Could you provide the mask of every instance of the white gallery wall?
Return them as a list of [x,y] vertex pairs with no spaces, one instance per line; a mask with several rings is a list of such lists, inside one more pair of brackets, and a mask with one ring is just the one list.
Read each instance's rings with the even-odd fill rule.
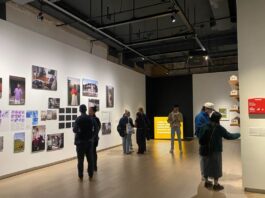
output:
[[[61,98],[61,107],[67,107],[67,77],[79,78],[81,82],[82,78],[97,80],[99,88],[100,110],[97,114],[100,119],[102,112],[110,112],[112,127],[112,131],[110,135],[102,135],[100,130],[99,149],[104,149],[121,144],[121,139],[117,133],[116,128],[118,121],[125,109],[129,109],[134,120],[138,106],[143,106],[145,109],[145,76],[123,67],[62,43],[4,21],[0,20],[0,76],[3,80],[3,92],[0,101],[0,110],[39,110],[39,125],[46,125],[46,134],[63,133],[65,141],[63,149],[51,152],[44,151],[36,153],[31,153],[31,144],[32,130],[16,131],[8,131],[0,132],[0,136],[4,136],[4,147],[0,154],[1,167],[0,172],[0,177],[8,174],[51,163],[70,158],[75,156],[74,135],[71,129],[58,129],[58,120],[54,121],[40,121],[40,110],[48,110],[48,97]],[[32,89],[31,81],[32,79],[32,65],[58,70],[58,87],[57,91],[49,91]],[[22,77],[26,78],[26,105],[16,106],[9,105],[9,75]],[[25,151],[20,153],[14,153],[13,137],[15,132],[25,132]],[[114,86],[114,108],[106,108],[106,85]],[[88,97],[82,96],[82,85],[81,87],[81,104],[88,104]]]
[[[231,109],[232,105],[238,104],[236,100],[231,98],[230,96],[231,87],[228,82],[231,75],[239,75],[236,71],[234,72],[220,72],[216,73],[196,74],[193,75],[193,110],[194,118],[200,111],[204,103],[209,101],[215,104],[215,109],[218,111],[219,108],[226,108]],[[221,123],[228,131],[232,133],[239,132],[241,128],[233,126],[230,126],[231,119],[239,115],[235,112],[228,112],[228,120],[225,121],[221,121]]]
[[265,41],[264,37],[265,33],[265,24],[264,22],[265,14],[264,10],[265,6],[265,0],[237,0],[238,40],[239,69],[241,108],[241,126],[242,142],[241,140],[242,148],[243,178],[243,184],[245,188],[248,188],[261,190],[265,191],[265,139],[264,134],[258,133],[254,136],[250,135],[249,130],[250,128],[255,129],[260,128],[265,131],[265,117],[264,115],[258,118],[251,118],[248,114],[248,98],[265,98]]

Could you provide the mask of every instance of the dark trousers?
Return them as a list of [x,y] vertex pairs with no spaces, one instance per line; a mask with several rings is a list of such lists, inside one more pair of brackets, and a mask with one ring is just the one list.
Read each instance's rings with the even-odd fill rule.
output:
[[137,129],[136,136],[138,147],[138,153],[144,153],[146,150],[146,137],[145,130],[143,129]]
[[94,143],[93,147],[93,151],[94,165],[94,170],[97,171],[97,151],[98,141],[97,139]]
[[78,175],[79,177],[83,177],[84,163],[84,161],[85,155],[88,163],[88,167],[87,171],[90,177],[94,176],[93,175],[94,169],[94,164],[93,147],[94,146],[93,142],[87,142],[89,143],[77,145],[76,147],[78,162],[77,166],[78,170]]

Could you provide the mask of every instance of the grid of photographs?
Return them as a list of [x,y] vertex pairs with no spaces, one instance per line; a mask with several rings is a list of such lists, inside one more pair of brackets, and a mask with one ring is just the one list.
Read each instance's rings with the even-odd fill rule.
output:
[[59,121],[58,128],[61,129],[69,128],[73,128],[74,126],[75,121],[78,116],[78,108],[73,108],[67,107],[65,108],[60,108],[59,111]]

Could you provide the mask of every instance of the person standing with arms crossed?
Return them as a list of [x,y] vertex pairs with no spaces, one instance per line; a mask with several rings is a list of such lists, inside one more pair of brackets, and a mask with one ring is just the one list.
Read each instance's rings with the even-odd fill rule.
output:
[[175,132],[177,135],[178,139],[179,149],[180,153],[182,153],[182,149],[181,134],[180,128],[181,126],[181,122],[183,122],[183,116],[181,112],[179,110],[179,105],[174,105],[173,110],[168,116],[168,120],[166,121],[170,124],[171,130],[171,146],[170,153],[173,153],[174,151],[174,146]]
[[93,152],[95,136],[97,135],[98,131],[98,126],[95,120],[90,116],[86,114],[87,108],[83,103],[79,108],[81,114],[75,121],[73,131],[75,134],[75,142],[77,154],[78,162],[77,169],[78,167],[78,174],[79,178],[82,182],[83,178],[84,160],[85,155],[88,163],[88,167],[87,171],[89,176],[90,181],[93,177],[94,169],[94,161]]

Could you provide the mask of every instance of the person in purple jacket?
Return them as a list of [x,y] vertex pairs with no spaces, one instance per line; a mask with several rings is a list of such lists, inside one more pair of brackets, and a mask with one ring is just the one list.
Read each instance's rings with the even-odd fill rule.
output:
[[17,86],[14,91],[15,102],[13,103],[17,104],[21,104],[21,100],[22,98],[23,92],[19,83],[18,82]]

